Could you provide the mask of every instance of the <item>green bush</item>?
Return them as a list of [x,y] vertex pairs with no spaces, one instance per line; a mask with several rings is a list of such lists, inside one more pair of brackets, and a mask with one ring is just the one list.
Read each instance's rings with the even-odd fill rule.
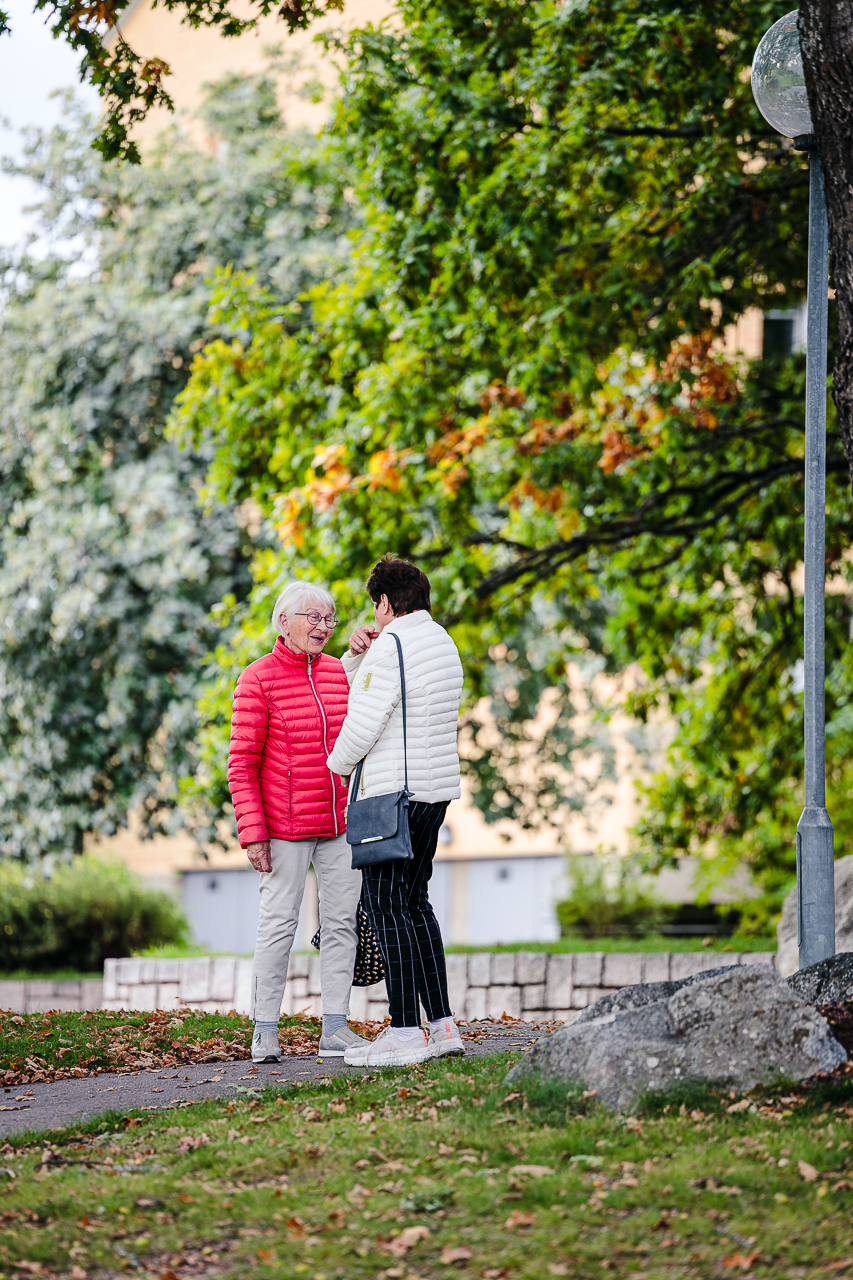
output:
[[620,861],[614,863],[594,858],[587,859],[574,856],[569,861],[569,892],[567,897],[555,906],[562,936],[596,937],[619,936],[640,937],[658,930],[667,918],[667,910],[631,867]]
[[43,973],[66,969],[88,972],[100,971],[107,957],[125,957],[144,947],[184,942],[189,929],[183,912],[166,892],[145,889],[139,879],[122,866],[83,857],[58,867],[50,874],[10,861],[0,861],[0,972],[23,970]]

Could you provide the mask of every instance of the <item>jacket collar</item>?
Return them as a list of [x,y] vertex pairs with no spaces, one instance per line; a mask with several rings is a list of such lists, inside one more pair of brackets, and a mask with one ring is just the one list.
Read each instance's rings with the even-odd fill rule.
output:
[[426,621],[432,621],[431,614],[426,610],[418,610],[411,613],[395,618],[383,629],[399,633],[407,631],[421,624]]
[[[298,670],[307,670],[309,661],[309,655],[296,653],[287,647],[281,637],[277,637],[274,647],[270,653],[288,668]],[[315,666],[323,655],[321,654],[312,660]]]

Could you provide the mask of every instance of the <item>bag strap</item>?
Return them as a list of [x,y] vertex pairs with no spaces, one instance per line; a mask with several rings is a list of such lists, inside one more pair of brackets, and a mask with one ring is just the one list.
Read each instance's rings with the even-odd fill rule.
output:
[[392,632],[392,637],[396,643],[400,672],[401,688],[404,755],[404,790],[409,793],[407,767],[407,730],[405,674],[401,643],[398,636]]
[[[407,727],[405,674],[401,643],[397,634],[390,632],[397,648],[401,683],[402,716],[403,720],[404,766],[404,790],[409,794],[407,766]],[[364,762],[367,757],[363,757],[356,767],[350,790],[349,803],[353,803],[358,798],[358,790],[361,780]]]

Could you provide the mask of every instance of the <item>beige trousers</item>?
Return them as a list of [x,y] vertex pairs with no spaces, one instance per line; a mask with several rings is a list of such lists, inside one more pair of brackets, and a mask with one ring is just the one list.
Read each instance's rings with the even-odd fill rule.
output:
[[361,871],[352,871],[350,847],[342,835],[334,838],[316,838],[299,841],[271,840],[272,871],[259,875],[261,903],[252,980],[252,1018],[257,1021],[275,1022],[279,1019],[291,950],[296,931],[309,866],[313,863],[318,883],[322,945],[320,955],[320,975],[323,1013],[348,1015],[356,947],[356,911],[361,892]]

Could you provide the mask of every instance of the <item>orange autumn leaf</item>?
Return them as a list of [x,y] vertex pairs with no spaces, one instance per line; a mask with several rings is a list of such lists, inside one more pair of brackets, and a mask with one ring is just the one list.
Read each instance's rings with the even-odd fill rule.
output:
[[535,1213],[518,1210],[514,1210],[504,1224],[506,1228],[512,1230],[519,1229],[523,1230],[532,1226],[535,1221]]
[[713,430],[718,424],[717,416],[708,408],[708,404],[724,405],[732,402],[737,394],[737,375],[734,366],[714,353],[715,334],[708,332],[686,337],[675,343],[661,371],[664,379],[681,385],[686,394],[689,407],[694,412],[694,424]]
[[503,501],[512,509],[517,511],[525,499],[531,499],[538,508],[554,513],[559,510],[566,502],[566,491],[560,486],[555,486],[547,491],[543,490],[528,477],[523,477],[507,494]]
[[526,398],[520,389],[508,386],[500,380],[495,380],[483,393],[480,399],[481,408],[489,410],[497,406],[521,408],[526,402]]
[[420,1241],[429,1237],[429,1229],[424,1226],[412,1226],[405,1228],[395,1237],[389,1241],[380,1242],[384,1250],[396,1257],[402,1257]]
[[621,465],[647,451],[647,445],[632,443],[622,432],[612,429],[605,432],[603,437],[604,449],[598,465],[606,474],[614,471]]
[[399,452],[393,448],[380,451],[370,457],[367,476],[359,478],[361,482],[367,481],[368,492],[372,492],[379,488],[384,488],[394,493],[399,492],[402,484],[401,467],[405,465],[407,457],[412,453],[412,449],[406,449]]
[[488,439],[491,423],[489,418],[484,417],[464,428],[451,430],[441,437],[426,453],[430,461],[450,465],[469,455],[473,450]]
[[583,415],[578,414],[573,417],[555,424],[543,419],[534,419],[529,430],[520,437],[516,444],[517,451],[523,455],[540,453],[548,446],[567,440],[575,439],[581,432],[583,425]]
[[744,1273],[750,1270],[754,1263],[760,1259],[760,1250],[756,1248],[752,1250],[747,1254],[736,1251],[730,1255],[723,1257],[723,1266],[729,1270],[739,1270]]
[[441,1264],[446,1266],[458,1262],[464,1262],[470,1260],[473,1256],[473,1250],[466,1246],[455,1247],[447,1246],[443,1247],[440,1259]]

